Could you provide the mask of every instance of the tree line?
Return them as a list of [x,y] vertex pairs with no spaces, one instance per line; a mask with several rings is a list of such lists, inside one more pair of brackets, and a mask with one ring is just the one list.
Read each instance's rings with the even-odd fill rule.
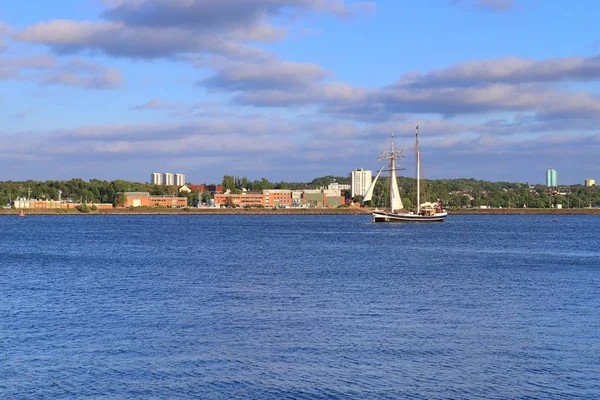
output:
[[173,186],[160,186],[144,183],[121,180],[109,181],[94,179],[87,181],[80,179],[72,179],[67,181],[57,181],[53,180],[47,181],[10,181],[0,182],[0,203],[5,205],[19,198],[27,198],[45,200],[71,199],[73,202],[90,203],[108,203],[117,204],[123,200],[119,195],[125,192],[148,192],[154,195],[179,195],[177,188]]
[[233,193],[241,193],[243,189],[250,191],[259,191],[271,189],[301,190],[306,189],[313,189],[327,186],[334,181],[343,184],[349,184],[351,180],[347,177],[341,177],[329,175],[313,179],[311,182],[282,182],[274,183],[263,177],[259,180],[250,180],[246,177],[238,177],[231,175],[225,175],[222,182],[223,190],[229,190]]
[[[424,187],[427,193],[422,193],[422,199],[441,200],[446,207],[452,208],[484,206],[510,208],[548,208],[560,205],[566,208],[600,207],[600,192],[597,187],[585,187],[581,185],[565,186],[558,187],[558,194],[541,185],[531,186],[527,183],[493,182],[471,179],[452,179],[450,180],[428,180]],[[188,197],[188,204],[194,206],[201,202],[207,203],[213,195],[209,192],[185,194],[180,194],[176,186],[162,186],[123,180],[108,181],[95,179],[87,181],[80,179],[73,179],[66,181],[10,181],[0,182],[0,203],[6,205],[18,198],[28,198],[44,200],[58,200],[60,190],[62,199],[71,199],[75,202],[88,203],[111,203],[117,205],[123,201],[122,192],[148,192],[153,195],[175,195]],[[309,182],[271,182],[265,178],[258,180],[250,180],[246,177],[237,177],[227,174],[223,179],[223,189],[238,193],[245,189],[251,191],[261,191],[267,189],[280,189],[299,190],[325,187],[334,181],[343,184],[349,184],[350,178],[330,175],[316,178]],[[409,208],[413,206],[416,195],[416,182],[413,178],[399,177],[398,181],[405,207]],[[372,205],[385,205],[387,182],[384,177],[378,181],[374,194]],[[350,191],[345,191],[344,195],[350,199]],[[362,197],[358,196],[353,200],[362,201]]]
[[[422,183],[421,201],[441,201],[446,208],[482,207],[499,208],[551,208],[561,206],[565,208],[577,208],[596,207],[600,206],[600,192],[597,187],[586,187],[581,185],[563,186],[556,188],[549,188],[543,185],[531,185],[527,183],[499,182],[493,182],[471,179],[453,179],[449,180],[428,180]],[[406,177],[399,177],[398,181],[404,205],[407,209],[413,207],[416,199],[416,179]],[[371,205],[385,205],[388,194],[389,181],[385,178],[378,180]]]

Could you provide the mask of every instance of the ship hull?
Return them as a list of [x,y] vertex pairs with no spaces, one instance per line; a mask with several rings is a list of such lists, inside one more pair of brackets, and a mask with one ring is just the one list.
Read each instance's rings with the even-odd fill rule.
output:
[[395,213],[380,211],[374,211],[372,214],[373,222],[400,223],[422,223],[439,222],[443,222],[447,214],[446,212],[438,213],[431,215],[421,215],[409,213]]

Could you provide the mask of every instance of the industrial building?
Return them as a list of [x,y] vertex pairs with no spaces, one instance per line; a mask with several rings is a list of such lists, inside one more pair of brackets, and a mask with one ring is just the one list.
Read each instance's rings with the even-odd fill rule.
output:
[[340,206],[345,204],[345,199],[341,194],[339,190],[333,190],[316,189],[312,190],[303,190],[302,202],[304,206],[312,208],[336,208]]
[[294,191],[281,189],[268,189],[261,192],[245,192],[238,194],[233,194],[229,192],[220,194],[218,193],[214,194],[214,205],[221,207],[268,207],[275,208],[298,207],[335,208],[345,204],[345,198],[341,194],[340,190],[319,189]]
[[[72,209],[76,208],[83,203],[77,202],[72,202],[64,200],[50,200],[28,199],[23,198],[12,201],[12,207],[16,209]],[[86,203],[87,206],[92,207],[92,206],[98,209],[112,209],[113,205],[110,203]]]
[[176,208],[181,207],[187,207],[187,197],[181,197],[166,195],[151,195],[147,192],[125,192],[125,202],[123,207],[150,207],[155,206]]

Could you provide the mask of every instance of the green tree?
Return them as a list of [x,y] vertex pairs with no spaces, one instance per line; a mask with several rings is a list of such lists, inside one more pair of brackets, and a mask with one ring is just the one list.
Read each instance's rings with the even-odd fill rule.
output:
[[224,191],[229,190],[233,191],[236,187],[236,181],[234,176],[232,175],[225,175],[223,178],[222,184],[223,188]]
[[205,191],[202,193],[201,200],[202,202],[208,204],[211,199],[212,199],[212,195],[211,192],[207,191]]
[[113,205],[116,207],[122,207],[125,205],[126,201],[126,197],[125,193],[119,193],[115,198]]

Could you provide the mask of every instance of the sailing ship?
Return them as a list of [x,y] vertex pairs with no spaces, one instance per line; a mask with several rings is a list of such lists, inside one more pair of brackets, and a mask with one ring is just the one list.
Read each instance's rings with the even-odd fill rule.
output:
[[417,125],[415,136],[416,174],[416,209],[413,211],[405,209],[402,203],[397,182],[396,171],[402,169],[397,167],[396,161],[404,158],[403,151],[395,148],[394,139],[393,134],[391,140],[391,149],[381,153],[378,159],[380,161],[389,160],[389,165],[387,170],[385,166],[381,168],[364,196],[363,203],[371,200],[373,196],[373,192],[376,183],[381,174],[384,170],[389,172],[389,184],[390,206],[389,210],[378,210],[377,208],[372,212],[373,222],[443,222],[448,213],[436,202],[426,202],[421,204],[420,191],[421,193],[421,164],[418,133],[418,127]]

